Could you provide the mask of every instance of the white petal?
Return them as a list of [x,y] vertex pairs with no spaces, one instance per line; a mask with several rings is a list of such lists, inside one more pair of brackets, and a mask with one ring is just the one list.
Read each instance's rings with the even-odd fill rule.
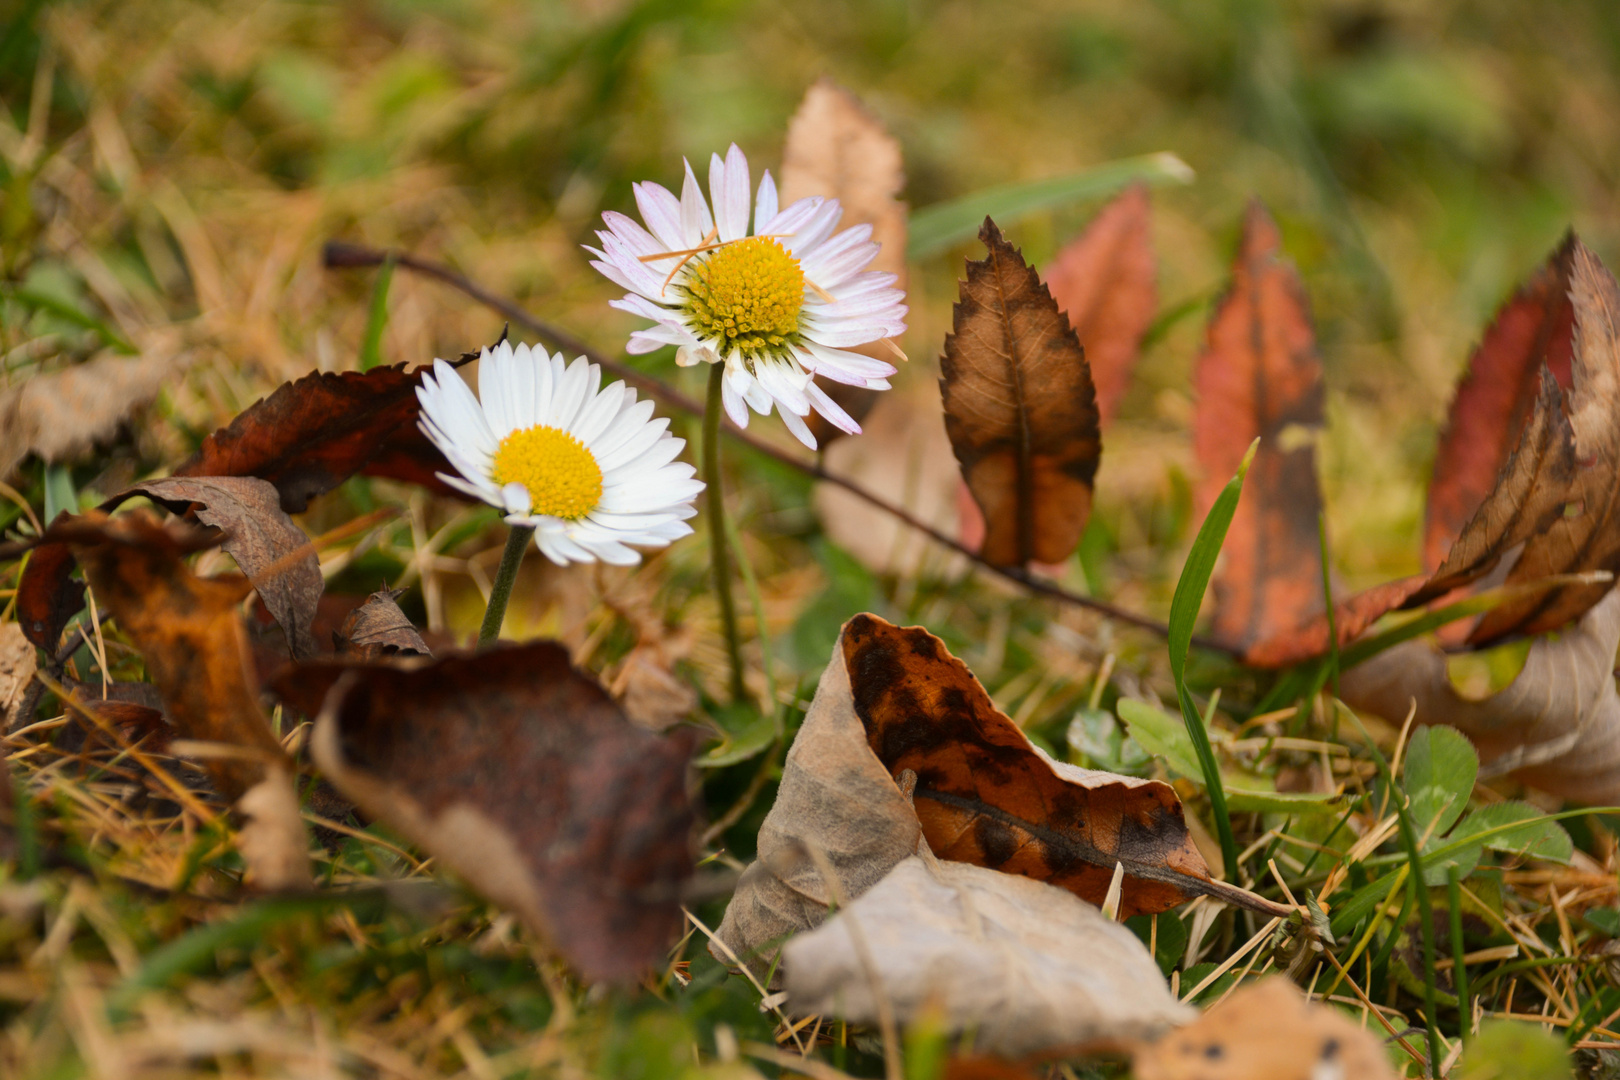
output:
[[861,430],[859,424],[827,394],[813,382],[806,389],[806,395],[814,409],[832,425],[848,434],[858,434]]
[[838,381],[848,382],[850,377],[857,377],[863,380],[875,378],[885,378],[896,373],[897,369],[892,364],[856,353],[822,345],[815,341],[806,339],[803,344],[801,354],[808,353],[810,358],[804,360],[805,366],[816,373]]
[[812,254],[818,246],[832,234],[842,216],[842,208],[836,199],[826,199],[816,210],[810,219],[783,242],[791,254],[802,259]]
[[501,493],[505,510],[509,513],[517,515],[528,515],[532,508],[532,500],[529,490],[522,484],[514,482],[502,486]]
[[774,400],[768,390],[758,380],[751,380],[748,388],[744,395],[747,404],[762,416],[769,416],[774,404]]
[[813,196],[796,201],[770,219],[763,229],[756,227],[756,231],[776,236],[784,236],[791,235],[814,218],[826,199],[820,196]]
[[588,401],[573,425],[572,432],[587,448],[593,447],[596,441],[606,430],[620,409],[627,389],[623,381],[617,381]]
[[722,383],[722,398],[726,413],[739,428],[747,428],[749,416],[748,410],[742,395],[735,388],[728,372]]
[[817,449],[816,440],[803,419],[786,409],[780,409],[779,413],[784,424],[793,435],[808,448],[812,450]]
[[756,235],[764,232],[764,226],[778,214],[778,195],[775,183],[768,168],[764,173],[759,187],[755,205],[754,222],[754,231]]
[[493,434],[483,409],[457,370],[442,360],[436,360],[434,366],[439,388],[434,417],[440,428],[459,443],[465,441],[484,453],[493,453],[499,441]]

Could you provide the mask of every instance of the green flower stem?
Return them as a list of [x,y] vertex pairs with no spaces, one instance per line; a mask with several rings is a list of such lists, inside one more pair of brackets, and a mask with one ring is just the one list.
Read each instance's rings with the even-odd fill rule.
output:
[[535,530],[533,526],[512,526],[479,632],[478,644],[482,646],[498,637],[520,564]]
[[706,515],[709,526],[713,583],[717,596],[730,667],[730,690],[733,701],[742,702],[746,696],[736,611],[731,589],[729,553],[725,524],[720,462],[720,420],[723,408],[722,389],[725,367],[724,363],[714,363],[711,367],[703,426],[702,464],[703,478],[706,488]]

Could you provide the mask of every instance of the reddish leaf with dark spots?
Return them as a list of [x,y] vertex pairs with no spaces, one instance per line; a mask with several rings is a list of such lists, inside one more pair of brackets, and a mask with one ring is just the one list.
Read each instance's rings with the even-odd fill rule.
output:
[[686,784],[690,734],[661,738],[633,726],[594,680],[571,667],[565,647],[539,642],[424,662],[407,660],[347,667],[332,662],[308,667],[342,672],[319,713],[311,745],[316,763],[337,789],[372,817],[382,821],[456,871],[489,898],[516,911],[590,980],[629,981],[658,963],[680,930],[679,893],[693,869],[692,834],[695,815]]
[[1034,748],[1022,731],[994,706],[984,688],[961,661],[950,655],[940,640],[920,627],[901,628],[866,613],[846,623],[841,641],[854,702],[871,750],[896,779],[908,770],[917,774],[913,802],[925,838],[938,856],[1051,882],[1099,905],[1105,897],[1117,863],[1125,868],[1120,915],[1161,912],[1201,894],[1272,914],[1288,910],[1213,879],[1189,835],[1179,798],[1169,784],[1083,769],[1051,760]]
[[1100,422],[1104,427],[1111,421],[1126,390],[1144,338],[1154,318],[1158,302],[1150,204],[1146,185],[1134,184],[1115,198],[1093,219],[1084,232],[1064,247],[1046,270],[1045,279],[1053,297],[1066,314],[1084,350],[1095,385]]
[[983,513],[986,531],[980,554],[994,565],[1023,567],[1031,562],[1060,563],[1076,548],[1091,508],[1092,489],[1101,449],[1097,406],[1089,368],[1075,332],[1036,273],[988,217],[979,234],[988,251],[985,260],[969,261],[941,361],[941,384],[947,433],[969,489]]
[[[76,563],[72,551],[65,543],[41,543],[31,551],[18,587],[17,598],[17,619],[26,638],[49,656],[54,653],[69,622],[85,605],[83,584],[71,578]],[[53,527],[72,516],[64,510],[53,523]]]
[[1541,268],[1502,305],[1471,357],[1451,405],[1448,423],[1437,450],[1427,500],[1423,555],[1425,568],[1432,574],[1441,564],[1466,525],[1497,484],[1498,476],[1513,452],[1540,395],[1543,368],[1547,368],[1563,390],[1571,387],[1575,310],[1569,296],[1571,268],[1578,243],[1572,232]]
[[1212,583],[1214,610],[1211,635],[1242,649],[1306,623],[1323,610],[1318,522],[1321,504],[1313,445],[1323,423],[1323,382],[1308,306],[1298,274],[1281,258],[1279,230],[1258,201],[1249,207],[1229,289],[1209,323],[1206,346],[1196,363],[1194,378],[1198,401],[1194,424],[1194,448],[1203,473],[1197,503],[1206,511],[1236,471],[1254,438],[1261,440]]

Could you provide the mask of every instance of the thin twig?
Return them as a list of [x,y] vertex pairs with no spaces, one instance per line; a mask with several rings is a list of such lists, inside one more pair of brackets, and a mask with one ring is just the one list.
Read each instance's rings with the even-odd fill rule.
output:
[[[324,248],[324,263],[330,269],[378,267],[391,259],[396,266],[438,280],[476,300],[564,352],[581,355],[650,396],[692,416],[702,416],[704,404],[657,379],[604,356],[574,335],[539,319],[512,300],[495,293],[445,265],[404,252],[379,250],[332,240]],[[999,566],[989,562],[972,549],[847,478],[826,471],[817,461],[808,461],[748,434],[727,420],[723,421],[726,433],[749,448],[789,468],[845,490],[975,564],[1038,595],[1097,612],[1112,619],[1164,636],[1169,632],[1165,623],[1071,591],[1051,581],[1033,576],[1025,568]],[[1195,635],[1192,642],[1201,648],[1235,655],[1237,650],[1230,645]]]

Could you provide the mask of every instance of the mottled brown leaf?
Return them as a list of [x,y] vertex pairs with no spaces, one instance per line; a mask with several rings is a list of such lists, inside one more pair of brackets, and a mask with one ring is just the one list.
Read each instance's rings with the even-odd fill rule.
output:
[[190,572],[182,557],[212,543],[194,530],[161,526],[150,514],[134,513],[112,518],[99,510],[53,523],[44,539],[70,544],[99,602],[142,653],[152,682],[158,687],[179,736],[223,745],[229,752],[210,757],[206,765],[218,788],[250,819],[243,831],[243,853],[258,884],[267,888],[308,886],[307,840],[297,820],[292,767],[261,710],[251,677],[245,625],[238,609],[250,586],[246,579],[203,579]]
[[900,863],[881,882],[817,929],[787,942],[783,959],[789,1007],[794,1013],[828,1015],[871,1024],[880,1018],[875,981],[902,1025],[928,1020],[951,1033],[973,1031],[976,1051],[1016,1056],[1103,1040],[1147,1040],[1195,1017],[1195,1011],[1175,999],[1146,947],[1130,930],[1064,890],[1032,880],[959,863],[933,861],[913,856]]
[[7,476],[30,453],[47,462],[72,460],[115,435],[133,414],[151,402],[186,366],[186,357],[176,349],[160,346],[136,357],[105,355],[55,371],[34,375],[0,393],[0,478]]
[[151,480],[131,487],[104,502],[100,508],[108,511],[130,498],[143,495],[174,513],[193,516],[202,524],[219,528],[224,534],[222,548],[230,554],[258,591],[261,601],[284,631],[293,658],[313,657],[318,651],[311,629],[324,584],[318,558],[307,536],[280,507],[276,488],[262,479],[245,476],[199,476]]
[[1066,245],[1048,267],[1044,278],[1059,307],[1065,312],[1085,352],[1095,386],[1100,423],[1107,427],[1126,391],[1144,337],[1155,316],[1158,302],[1148,189],[1136,183],[1109,202],[1080,235]]
[[334,647],[340,656],[370,661],[393,655],[431,655],[431,651],[396,602],[404,590],[382,589],[370,595],[366,601],[350,613],[334,636]]
[[1502,305],[1473,354],[1450,407],[1448,424],[1437,449],[1427,501],[1423,556],[1426,570],[1436,571],[1481,504],[1498,486],[1498,475],[1508,463],[1542,391],[1542,370],[1548,368],[1561,387],[1570,387],[1575,312],[1568,291],[1577,241],[1571,233],[1541,268]]
[[1296,271],[1281,257],[1279,230],[1258,201],[1249,207],[1230,286],[1209,323],[1206,345],[1195,365],[1194,449],[1203,473],[1197,502],[1206,511],[1236,471],[1254,438],[1261,440],[1212,582],[1214,606],[1211,636],[1243,648],[1304,624],[1323,610],[1318,520],[1322,505],[1313,449],[1323,422],[1323,382],[1307,301]]
[[1397,1080],[1381,1040],[1329,1005],[1311,1002],[1284,976],[1274,975],[1243,986],[1192,1024],[1136,1051],[1133,1062],[1136,1080],[1322,1080],[1328,1076],[1348,1080]]
[[1076,548],[1091,507],[1092,487],[1101,449],[1096,402],[1089,369],[1078,339],[1041,280],[987,217],[979,236],[989,251],[984,261],[969,261],[941,362],[941,386],[948,434],[965,479],[986,520],[986,535],[980,554],[991,563],[1004,566],[1063,562]]
[[12,713],[22,699],[37,670],[37,651],[16,622],[0,623],[0,731],[4,729],[13,718]]
[[996,709],[980,682],[933,635],[919,627],[899,628],[867,613],[846,623],[841,641],[856,709],[871,749],[892,776],[915,772],[914,806],[928,844],[938,856],[1033,878],[1067,889],[1092,903],[1102,904],[1117,864],[1123,864],[1125,875],[1119,910],[1122,917],[1160,912],[1202,894],[1272,915],[1291,911],[1212,878],[1188,831],[1179,799],[1169,784],[1080,768],[1055,761],[1038,751],[1012,721]]
[[371,817],[383,821],[465,878],[488,898],[516,911],[589,979],[627,981],[658,963],[680,930],[679,893],[693,869],[691,835],[695,817],[686,786],[689,736],[661,738],[632,726],[595,681],[570,667],[567,650],[553,642],[540,642],[429,661],[400,661],[349,667],[326,697],[311,742],[314,760],[333,785]]
[[[872,240],[882,247],[868,270],[897,274],[896,288],[906,289],[907,206],[897,198],[905,183],[900,145],[853,94],[825,77],[810,87],[788,126],[781,169],[781,205],[786,206],[803,197],[822,196],[837,199],[843,208],[842,229],[867,223],[873,227]],[[821,387],[858,422],[864,421],[881,392],[823,380]],[[822,448],[845,434],[814,412],[805,420]],[[892,360],[893,353],[877,343],[852,349],[877,359]]]

